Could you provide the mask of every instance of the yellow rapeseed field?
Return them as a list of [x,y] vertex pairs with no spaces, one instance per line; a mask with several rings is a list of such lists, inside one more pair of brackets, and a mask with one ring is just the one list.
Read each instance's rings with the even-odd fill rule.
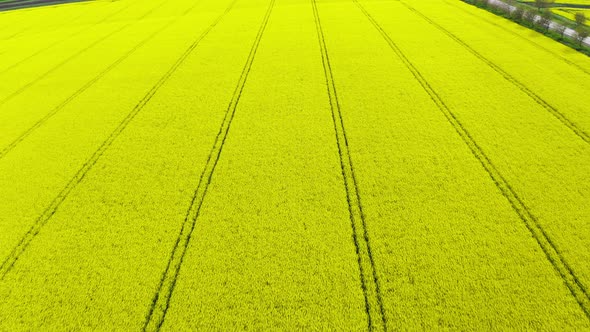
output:
[[127,331],[210,331],[262,330],[277,331],[512,330],[590,330],[590,58],[544,36],[457,0],[100,0],[0,11],[0,331],[67,331],[90,330]]

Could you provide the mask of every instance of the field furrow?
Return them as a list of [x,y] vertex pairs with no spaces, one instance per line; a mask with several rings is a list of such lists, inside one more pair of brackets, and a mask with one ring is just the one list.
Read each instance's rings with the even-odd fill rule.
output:
[[360,196],[358,192],[358,186],[351,156],[343,118],[341,112],[340,105],[331,67],[330,59],[317,7],[316,0],[312,0],[317,33],[322,54],[322,61],[330,103],[340,162],[347,198],[356,252],[358,257],[366,308],[368,316],[368,326],[369,330],[387,331],[387,319],[385,315],[380,287],[367,229]]
[[[542,34],[460,0],[86,0],[0,12],[0,331],[394,331],[398,330],[503,331],[590,331],[590,112],[590,58]],[[38,6],[39,0],[0,0],[5,8],[15,1]]]
[[[90,38],[86,35],[82,36],[71,41],[66,48],[61,48],[47,55],[42,59],[37,59],[27,65],[26,70],[10,71],[2,75],[0,101],[0,107],[5,107],[6,104],[41,82],[48,77],[59,77],[63,80],[57,72],[72,61],[83,55],[114,36],[130,27],[136,25],[155,11],[160,7],[166,5],[166,0],[145,6],[141,6],[139,10],[135,9],[140,14],[137,18],[113,23],[108,27],[101,25],[96,26],[93,31],[99,38]],[[92,56],[89,57],[96,62],[96,58]],[[89,39],[91,43],[86,43]]]
[[[0,76],[8,71],[13,70],[22,64],[26,65],[28,61],[37,56],[41,55],[45,52],[66,42],[71,38],[84,33],[89,29],[104,23],[118,14],[125,11],[130,5],[117,3],[120,6],[97,6],[89,16],[95,20],[88,24],[77,23],[72,26],[67,25],[60,29],[40,36],[39,34],[27,34],[25,38],[17,39],[10,45],[5,45],[2,47],[5,52],[0,69]],[[100,10],[104,10],[106,14],[102,15]]]
[[[521,40],[507,33],[496,32],[493,28],[482,27],[481,20],[474,21],[462,12],[458,12],[465,20],[461,19],[461,25],[457,25],[457,15],[448,15],[449,11],[444,3],[428,1],[413,3],[416,13],[448,35],[457,42],[461,44],[512,82],[530,96],[588,143],[590,143],[590,114],[587,110],[590,103],[590,96],[587,92],[590,88],[590,78],[587,73],[581,72],[560,61],[556,61],[550,56],[534,50]],[[507,53],[498,51],[506,48],[513,49],[519,49],[524,48],[524,52]],[[590,62],[587,57],[579,62],[590,68]],[[530,60],[533,55],[535,60]]]
[[[328,48],[333,50],[332,60],[344,121],[348,123],[349,141],[359,180],[359,193],[363,199],[368,231],[374,242],[375,260],[382,284],[384,303],[389,326],[392,330],[413,326],[424,329],[450,328],[459,330],[515,327],[516,316],[522,328],[567,328],[588,326],[587,318],[524,225],[471,150],[458,132],[465,132],[450,115],[436,94],[400,49],[362,4],[337,4],[326,2],[319,9],[325,17]],[[348,22],[347,39],[338,38],[339,27]],[[539,285],[544,285],[544,293],[538,294]],[[367,95],[355,94],[361,87]],[[547,303],[557,304],[552,308],[547,307]]]
[[12,267],[19,257],[38,233],[43,226],[50,220],[67,197],[84,178],[111,145],[126,128],[139,112],[143,110],[146,105],[162,86],[190,54],[199,43],[219,21],[223,17],[221,16],[203,32],[172,66],[156,83],[131,111],[123,119],[98,148],[69,181],[65,187],[42,213],[29,230],[20,241],[0,267],[0,277],[3,277]]
[[436,92],[424,78],[422,75],[378,24],[366,11],[364,11],[368,17],[382,33],[392,48],[403,61],[407,68],[411,71],[422,87],[429,95],[433,101],[465,143],[470,149],[474,156],[482,165],[493,181],[525,224],[549,260],[564,280],[570,290],[588,317],[590,318],[590,299],[586,290],[569,265],[565,260],[528,208],[518,196],[518,195],[475,141],[472,136]]
[[231,99],[216,137],[204,168],[199,178],[198,185],[193,196],[179,235],[176,240],[165,270],[154,298],[144,326],[144,330],[159,330],[163,323],[185,254],[191,239],[199,213],[225,142],[237,107],[255,57],[257,50],[274,6],[274,0],[271,1],[255,39],[233,95]]
[[[146,40],[150,40],[172,21],[185,13],[187,7],[173,6],[174,15],[170,18],[162,21],[147,21],[139,23],[131,30],[111,39],[81,58],[73,61],[50,77],[43,80],[36,85],[23,92],[16,98],[0,106],[0,144],[1,148],[0,159],[32,130],[37,127],[87,89],[135,51],[132,46],[133,44],[143,46]],[[42,100],[31,98],[47,88],[47,86],[56,86],[51,94],[44,95]],[[95,60],[99,54],[101,61]]]
[[[199,2],[195,2],[192,6],[187,9],[180,15],[158,27],[155,31],[143,39],[115,61],[82,86],[71,95],[32,124],[32,126],[23,128],[21,132],[12,137],[8,135],[2,136],[8,144],[0,148],[0,159],[1,159],[35,130],[41,126],[57,113],[65,107],[77,97],[83,93],[91,87],[103,77],[119,65],[140,48],[155,37],[164,30],[174,23],[180,18],[185,16],[197,6]],[[11,130],[18,130],[21,128],[13,121],[9,121]],[[24,119],[23,113],[19,113],[18,119]]]
[[[586,56],[577,52],[573,52],[569,47],[556,43],[545,37],[542,34],[533,32],[529,29],[508,21],[505,19],[488,13],[482,10],[480,11],[474,10],[468,5],[460,2],[444,0],[445,3],[466,14],[463,18],[466,22],[472,22],[479,26],[487,24],[497,29],[488,31],[491,33],[505,32],[514,37],[514,41],[518,42],[519,48],[522,47],[522,42],[532,45],[536,49],[541,50],[566,63],[584,73],[590,75],[590,59]],[[532,51],[530,48],[526,51]]]
[[[49,15],[50,19],[44,20],[40,19],[42,15],[48,15],[47,11],[34,14],[19,12],[8,13],[6,12],[0,12],[2,16],[2,22],[8,21],[6,25],[3,26],[0,35],[0,43],[11,40],[36,31],[51,28],[56,28],[65,21],[75,21],[81,18],[85,14],[79,10],[72,8],[58,9],[53,11],[53,15]],[[33,15],[37,19],[31,19]]]
[[[251,7],[238,2],[234,9],[226,15],[193,52],[187,53],[182,63],[149,102],[96,163],[76,187],[72,189],[51,220],[42,230],[0,284],[3,294],[2,310],[8,317],[0,323],[4,327],[23,328],[23,324],[51,329],[77,329],[84,326],[97,327],[109,320],[109,329],[140,329],[181,225],[197,171],[203,168],[209,151],[202,142],[212,142],[223,117],[225,107],[232,96],[230,87],[239,79],[239,66],[243,66],[249,47],[266,8],[262,6]],[[60,319],[48,321],[43,317],[68,314],[77,310],[78,320]],[[216,16],[225,11],[229,2],[221,4],[209,1],[207,7],[215,8]],[[190,89],[185,88],[196,76],[210,77]],[[30,266],[39,266],[43,266],[44,274],[30,274]],[[190,17],[182,28],[187,29],[202,13]],[[170,152],[182,157],[172,163],[167,159]],[[90,241],[85,236],[98,231],[104,233]],[[44,315],[27,315],[23,310],[34,312],[43,308]],[[69,309],[51,305],[66,300]],[[76,253],[61,255],[84,242]],[[215,86],[219,94],[210,95],[208,86]],[[95,304],[89,308],[78,305],[91,300]],[[15,283],[28,285],[26,289],[10,287]],[[93,260],[86,260],[88,252],[93,252]],[[183,107],[188,99],[193,102],[191,107]],[[147,168],[143,163],[147,158],[151,161]],[[134,154],[126,153],[131,149],[139,152]],[[93,204],[96,209],[88,209],[88,204]],[[126,259],[113,259],[122,254]],[[181,144],[177,137],[185,138]],[[18,294],[10,290],[20,289]],[[54,280],[47,284],[47,278]]]
[[238,105],[227,139],[212,177],[181,266],[162,330],[240,330],[246,328],[288,330],[365,330],[368,325],[357,255],[355,249],[335,136],[311,1],[277,0]]
[[[590,234],[583,225],[589,214],[584,203],[589,183],[583,180],[584,174],[580,169],[590,166],[588,148],[585,142],[559,128],[558,124],[548,116],[538,112],[539,107],[526,102],[526,97],[515,91],[501,88],[510,85],[493,82],[503,77],[486,73],[486,66],[468,59],[471,52],[427,22],[418,14],[414,18],[404,13],[404,6],[392,3],[385,6],[373,7],[374,13],[386,31],[398,29],[396,25],[415,27],[416,31],[433,34],[438,30],[440,34],[439,46],[452,55],[452,60],[463,64],[459,68],[442,64],[450,59],[434,59],[421,53],[417,41],[397,36],[392,38],[426,79],[448,109],[452,110],[458,122],[462,123],[471,138],[504,180],[499,182],[498,186],[512,192],[512,202],[518,199],[521,203],[514,207],[523,218],[534,222],[532,231],[539,241],[549,259],[564,277],[564,281],[575,295],[581,306],[587,313],[589,306],[587,287],[589,271],[581,259],[589,254],[587,238]],[[396,11],[403,20],[395,21],[378,16]],[[545,194],[550,187],[551,196]],[[465,96],[465,91],[470,91],[469,96]],[[494,98],[501,95],[505,97],[501,99]],[[519,112],[509,112],[515,108]]]
[[[219,12],[209,9],[186,17],[159,36],[127,60],[134,67],[138,69],[134,72],[125,67],[113,71],[86,93],[70,104],[47,124],[35,132],[7,156],[0,161],[0,168],[4,167],[0,181],[3,195],[8,198],[2,203],[2,225],[11,231],[3,234],[0,250],[3,257],[7,257],[2,265],[2,276],[6,273],[43,226],[51,219],[59,207],[131,121],[145,106],[205,36],[209,33],[216,23]],[[122,74],[135,76],[144,83],[132,86],[120,86],[122,97],[109,113],[103,112],[100,118],[96,118],[96,112],[101,109],[100,103],[92,107],[94,103],[99,102],[117,85],[113,84]],[[147,60],[153,61],[153,54],[164,43],[180,49],[184,46],[185,52],[181,54],[170,54],[165,57],[158,56],[159,68],[167,68],[167,72],[159,69],[147,73],[141,65]],[[188,28],[194,29],[197,39],[190,40],[191,35],[179,39],[175,36]],[[42,168],[30,158],[40,158],[36,153],[41,150],[46,152]],[[37,170],[36,176],[25,176],[32,168]],[[196,19],[202,21],[201,26],[197,26],[192,22]],[[77,141],[71,142],[69,137],[76,137]],[[20,166],[17,170],[10,166],[16,164]],[[59,176],[47,177],[47,174],[59,174]],[[29,195],[33,190],[37,195]],[[187,6],[195,4],[188,1]]]

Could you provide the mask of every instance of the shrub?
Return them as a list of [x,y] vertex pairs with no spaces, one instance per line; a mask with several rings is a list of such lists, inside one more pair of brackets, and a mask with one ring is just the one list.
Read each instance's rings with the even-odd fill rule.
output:
[[559,24],[555,26],[555,30],[559,35],[561,40],[565,38],[565,35],[564,35],[567,28],[565,25]]
[[548,31],[552,21],[552,14],[550,10],[544,10],[540,16],[540,17],[537,22],[537,25],[543,30]]
[[523,20],[524,9],[520,8],[522,7],[517,7],[511,12],[510,17],[510,18],[514,20],[519,22]]

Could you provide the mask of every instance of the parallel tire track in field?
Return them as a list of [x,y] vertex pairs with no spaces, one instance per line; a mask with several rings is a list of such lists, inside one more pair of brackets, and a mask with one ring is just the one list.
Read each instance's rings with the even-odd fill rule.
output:
[[394,52],[404,64],[443,114],[488,174],[504,197],[509,201],[513,209],[524,223],[552,265],[559,274],[585,314],[590,320],[590,296],[586,289],[538,221],[515,191],[494,165],[471,135],[428,82],[385,31],[357,0],[353,0],[386,41]]
[[39,120],[32,126],[19,135],[18,137],[5,147],[0,150],[0,160],[21,142],[33,132],[40,127],[77,97],[92,86],[108,73],[148,42],[174,23],[178,20],[186,15],[200,3],[200,0],[198,0],[180,16],[173,19],[154,32],[137,44],[131,49],[92,79],[89,81]]
[[206,164],[201,174],[188,209],[179,234],[177,238],[156,292],[154,296],[144,323],[143,331],[159,331],[165,319],[184,258],[199,216],[208,189],[221,154],[239,103],[260,43],[275,4],[275,0],[271,0],[255,39],[240,77],[222,121],[221,125],[207,159]]
[[339,101],[328,52],[318,11],[316,0],[311,0],[312,4],[326,82],[326,86],[331,108],[332,117],[338,150],[343,181],[346,190],[349,213],[352,231],[352,237],[355,247],[358,260],[362,288],[365,300],[365,307],[368,318],[368,331],[387,331],[387,322],[380,289],[378,276],[372,252],[357,182]]
[[1,75],[17,67],[23,63],[36,56],[79,34],[94,27],[103,23],[114,16],[122,12],[131,6],[129,3],[128,5],[113,13],[109,14],[98,22],[94,23],[75,32],[69,35],[64,38],[61,38],[57,41],[45,47],[22,59],[4,69],[0,71],[0,75]]
[[[449,2],[445,0],[444,2],[450,6],[454,7],[479,20],[481,20],[487,23],[503,30],[519,38],[548,53],[570,65],[587,74],[590,75],[590,71],[574,62],[568,59],[537,43],[532,40],[521,35],[489,19],[476,15],[468,10],[454,3]],[[515,24],[514,22],[510,21]]]
[[114,35],[135,24],[139,22],[152,13],[160,7],[167,3],[167,1],[162,1],[154,7],[145,13],[139,18],[130,22],[111,32],[95,41],[86,47],[67,58],[62,61],[41,75],[36,78],[32,81],[22,86],[14,92],[6,97],[0,101],[0,106],[17,96],[39,81],[43,79],[63,66],[80,55]]
[[37,219],[33,225],[11,252],[0,266],[0,280],[2,280],[11,269],[22,254],[38,234],[45,224],[47,224],[68,196],[84,178],[106,151],[119,136],[140,111],[148,104],[151,99],[164,84],[180,66],[192,52],[214,27],[218,24],[228,11],[227,9],[208,27],[198,37],[185,51],[159,80],[155,84],[124,119],[118,125],[115,129],[103,142],[99,147],[70,180],[57,196]]
[[[37,26],[38,21],[37,21],[32,24],[14,33],[13,34],[0,39],[0,41],[4,41],[9,40]],[[72,19],[71,18],[70,22],[75,21],[85,15],[83,13],[76,16]]]
[[398,1],[411,11],[445,34],[459,44],[510,82],[531,98],[538,104],[549,112],[572,131],[576,135],[587,143],[590,143],[590,136],[569,119],[555,107],[551,105],[541,97],[535,93],[514,77],[493,62],[482,55],[469,45],[452,33],[420,12],[403,1]]

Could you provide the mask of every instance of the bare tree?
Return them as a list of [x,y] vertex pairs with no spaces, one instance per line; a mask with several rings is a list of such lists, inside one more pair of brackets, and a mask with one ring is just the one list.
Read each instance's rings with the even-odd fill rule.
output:
[[534,24],[536,15],[535,13],[529,10],[524,10],[522,17],[523,21],[527,22],[531,24]]
[[555,31],[560,34],[561,38],[563,39],[565,36],[565,32],[567,28],[565,25],[561,24],[556,24],[555,27]]
[[552,21],[552,12],[549,10],[544,10],[541,14],[539,19],[537,23],[540,27],[542,29],[546,31],[548,31],[551,23]]
[[580,26],[576,29],[576,33],[575,37],[580,46],[582,46],[584,39],[585,39],[590,35],[590,31],[585,27],[584,26]]
[[577,24],[577,26],[582,26],[584,25],[586,21],[586,17],[584,13],[582,12],[576,12],[575,15],[575,20]]

